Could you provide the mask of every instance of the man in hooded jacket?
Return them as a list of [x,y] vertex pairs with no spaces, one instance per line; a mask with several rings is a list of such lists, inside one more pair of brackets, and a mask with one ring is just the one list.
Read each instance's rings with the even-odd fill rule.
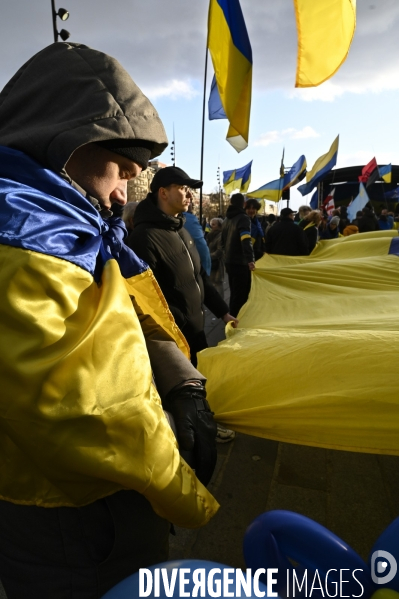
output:
[[[36,54],[15,75],[0,93],[0,254],[1,258],[0,313],[0,363],[2,386],[0,405],[0,576],[9,599],[69,598],[98,599],[120,580],[139,569],[166,559],[170,523],[192,528],[206,524],[219,507],[204,486],[211,476],[215,458],[215,425],[205,397],[204,379],[188,360],[188,345],[177,327],[150,269],[124,243],[126,231],[121,219],[113,216],[113,205],[126,203],[126,184],[168,145],[164,129],[155,109],[116,60],[80,44],[56,43]],[[162,407],[173,414],[180,452]],[[196,469],[198,478],[182,457],[183,453]]]

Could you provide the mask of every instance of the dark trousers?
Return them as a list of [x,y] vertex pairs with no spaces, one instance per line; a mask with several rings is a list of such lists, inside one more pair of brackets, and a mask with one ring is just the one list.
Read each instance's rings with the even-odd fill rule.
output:
[[183,328],[182,331],[185,336],[190,348],[191,363],[192,363],[194,367],[197,367],[197,353],[208,347],[206,336],[204,331],[195,332],[189,331]]
[[229,311],[232,316],[237,317],[239,311],[246,302],[250,291],[251,283],[251,272],[247,265],[226,264],[226,270],[228,274],[230,293],[230,304]]
[[83,508],[46,508],[18,505],[0,500],[0,578],[9,599],[98,599],[117,583],[141,568],[168,560],[168,540],[170,524],[155,514],[149,502],[140,494],[134,491],[120,491],[109,497],[97,501]]

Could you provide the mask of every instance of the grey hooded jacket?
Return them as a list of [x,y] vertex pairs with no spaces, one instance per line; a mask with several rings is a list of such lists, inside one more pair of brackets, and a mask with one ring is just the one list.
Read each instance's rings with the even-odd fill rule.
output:
[[143,139],[154,143],[151,158],[159,155],[167,145],[167,139],[163,125],[154,107],[133,81],[131,77],[116,59],[79,43],[57,42],[45,48],[25,63],[6,85],[0,95],[0,145],[11,147],[26,153],[46,167],[60,174],[73,151],[84,144],[112,139]]
[[[84,191],[69,178],[64,168],[73,151],[84,144],[112,139],[141,139],[154,142],[151,157],[155,157],[163,151],[168,143],[164,128],[156,110],[116,59],[79,43],[57,42],[43,49],[21,67],[0,93],[0,145],[11,147],[26,153],[46,167],[60,174],[84,195]],[[146,315],[135,306],[143,329],[150,358],[159,393],[163,397],[179,382],[190,379],[205,380],[178,349],[175,343]],[[87,196],[92,203],[97,205],[97,201]],[[174,368],[169,367],[173,360]]]

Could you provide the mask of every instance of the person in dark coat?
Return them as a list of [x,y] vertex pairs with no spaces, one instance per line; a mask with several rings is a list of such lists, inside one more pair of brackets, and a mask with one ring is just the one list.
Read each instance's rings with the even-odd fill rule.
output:
[[209,249],[211,260],[211,271],[210,278],[211,282],[223,299],[224,297],[224,255],[222,247],[221,233],[223,220],[222,218],[214,218],[210,220],[211,231],[207,236],[206,240]]
[[[352,222],[351,220],[351,224],[357,227],[358,229],[359,224],[359,220],[363,217],[363,213],[361,210],[356,212],[356,217]],[[358,230],[357,232],[359,232]]]
[[382,209],[378,221],[379,229],[382,230],[390,230],[393,228],[393,224],[394,220],[393,218],[394,217],[389,214],[387,209]]
[[247,301],[251,285],[251,273],[255,268],[255,258],[251,238],[251,224],[250,219],[245,212],[244,205],[245,200],[243,194],[237,193],[231,197],[229,206],[226,213],[226,218],[222,226],[222,244],[225,254],[225,258],[226,270],[228,274],[230,291],[230,313],[236,317],[241,308]]
[[373,211],[370,208],[366,207],[362,211],[363,215],[359,220],[358,218],[358,223],[359,233],[369,232],[374,231],[380,230],[379,224],[377,219]]
[[320,224],[321,220],[321,215],[319,210],[314,210],[308,213],[307,213],[302,222],[302,228],[307,238],[309,247],[309,253],[311,253],[316,246],[318,239],[318,228]]
[[306,236],[302,228],[298,226],[294,223],[294,218],[295,212],[289,208],[282,208],[280,215],[280,220],[267,232],[265,246],[266,252],[270,254],[277,254],[293,256],[309,255],[309,244]]
[[245,203],[244,209],[246,213],[249,217],[251,222],[251,238],[253,245],[255,260],[259,259],[263,256],[264,252],[264,234],[260,222],[257,217],[257,214],[262,205],[255,199],[248,199]]
[[134,216],[134,228],[128,238],[127,243],[141,259],[147,263],[152,270],[178,326],[189,344],[193,366],[197,363],[196,354],[208,346],[204,330],[203,303],[207,306],[216,317],[222,318],[225,323],[232,321],[234,327],[238,321],[229,314],[228,307],[211,283],[207,274],[201,266],[199,255],[192,237],[184,227],[184,217],[180,214],[186,211],[191,199],[189,188],[197,188],[202,186],[202,181],[190,179],[184,171],[177,167],[166,167],[156,173],[151,183],[151,191],[143,201],[139,203]]
[[326,223],[324,228],[320,232],[320,239],[325,240],[331,239],[335,239],[339,237],[339,232],[340,216],[335,215]]
[[347,207],[345,206],[340,206],[339,209],[339,215],[340,219],[339,228],[339,232],[342,236],[344,230],[350,223],[347,213]]

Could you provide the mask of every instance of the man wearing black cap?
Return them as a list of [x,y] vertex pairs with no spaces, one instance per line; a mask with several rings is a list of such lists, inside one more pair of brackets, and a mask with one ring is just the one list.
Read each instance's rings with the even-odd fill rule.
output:
[[134,218],[134,228],[128,239],[128,244],[152,269],[176,322],[189,343],[193,365],[197,362],[196,353],[207,347],[207,343],[204,328],[203,303],[218,317],[226,322],[232,321],[234,326],[238,321],[228,313],[228,306],[213,287],[201,265],[199,256],[192,238],[183,226],[185,218],[181,215],[187,210],[191,197],[190,188],[196,189],[202,186],[202,181],[192,179],[179,167],[166,167],[156,173],[151,184],[151,193],[137,207]]
[[267,231],[265,245],[266,252],[270,254],[277,254],[293,256],[309,255],[309,248],[307,239],[303,229],[294,223],[294,218],[295,212],[289,208],[283,208],[280,213],[280,221],[276,223]]

